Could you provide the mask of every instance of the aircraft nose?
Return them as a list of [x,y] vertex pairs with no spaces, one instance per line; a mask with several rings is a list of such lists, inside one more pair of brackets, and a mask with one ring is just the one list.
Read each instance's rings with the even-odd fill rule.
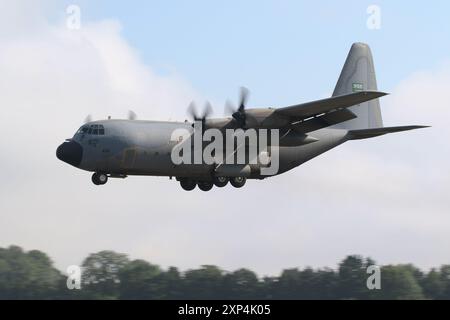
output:
[[68,141],[66,142],[65,142],[57,148],[56,155],[58,159],[71,165],[77,167],[81,164],[83,154],[83,150],[81,145],[78,143],[74,141]]

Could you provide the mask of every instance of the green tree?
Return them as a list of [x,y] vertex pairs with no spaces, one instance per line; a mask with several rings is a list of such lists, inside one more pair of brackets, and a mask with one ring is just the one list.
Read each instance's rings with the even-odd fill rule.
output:
[[316,271],[311,268],[307,268],[302,270],[294,269],[290,269],[284,270],[274,286],[274,297],[277,299],[309,300],[314,299],[332,299],[336,297],[336,290],[338,278],[335,272],[331,269],[319,270]]
[[110,251],[101,251],[101,252],[89,255],[84,261],[82,265],[82,280],[83,290],[86,290],[88,294],[97,299],[115,299],[119,297],[120,280],[119,273],[130,263],[126,255]]
[[297,292],[298,296],[298,299],[307,300],[314,299],[318,299],[319,297],[320,283],[319,274],[315,272],[312,268],[307,268],[299,272],[299,280]]
[[223,276],[222,290],[224,299],[259,299],[263,297],[260,283],[256,274],[250,270],[244,269],[240,269],[238,270],[227,274]]
[[315,281],[315,286],[310,289],[314,293],[313,298],[316,299],[330,300],[338,298],[337,293],[338,288],[339,280],[337,273],[333,270],[326,267],[325,269],[317,271],[315,275],[316,280]]
[[176,267],[170,267],[166,272],[162,272],[159,277],[161,285],[162,294],[161,292],[162,299],[169,299],[173,300],[178,299],[182,299],[185,297],[183,293],[183,280],[180,273]]
[[163,297],[160,286],[160,280],[158,277],[161,273],[161,269],[157,266],[142,260],[134,260],[121,269],[119,273],[120,285],[120,299],[157,299]]
[[0,249],[0,299],[50,299],[56,297],[59,283],[62,277],[61,273],[54,268],[52,262],[48,256],[44,253],[36,250],[25,252],[19,247],[12,246],[7,249]]
[[183,281],[183,289],[184,299],[221,299],[223,296],[223,292],[221,292],[222,278],[223,273],[218,267],[209,265],[204,265],[201,269],[195,270],[190,270],[185,273]]
[[393,266],[385,266],[381,268],[381,290],[376,290],[374,298],[376,299],[391,300],[417,300],[425,298],[421,288],[410,266],[408,265],[403,265]]
[[263,277],[261,284],[261,291],[262,299],[276,299],[276,291],[278,283],[278,277],[269,277],[265,276],[267,277]]
[[369,259],[366,262],[363,257],[355,255],[353,256],[349,256],[340,263],[338,273],[338,295],[340,299],[368,299],[370,295],[370,291],[367,287],[367,281],[368,277],[367,270],[368,266],[376,263]]
[[450,300],[450,265],[443,265],[440,269],[440,274],[442,283],[444,288],[442,294],[441,299]]
[[424,278],[421,283],[424,294],[426,298],[431,299],[441,299],[444,297],[444,293],[446,288],[446,284],[443,280],[441,275],[439,271],[433,268]]
[[300,270],[296,269],[287,269],[282,272],[278,280],[273,286],[273,298],[278,299],[288,299],[292,300],[299,299],[298,291],[300,280]]
[[180,273],[177,268],[171,267],[165,272],[157,266],[142,260],[129,261],[126,255],[109,251],[103,251],[89,256],[83,261],[82,290],[67,290],[65,277],[53,267],[53,263],[45,253],[35,250],[27,252],[16,246],[12,246],[6,249],[0,248],[0,299],[190,299],[389,299],[450,299],[450,265],[445,265],[440,268],[424,273],[413,265],[389,265],[381,268],[381,290],[369,290],[366,285],[368,277],[367,267],[376,263],[370,259],[365,259],[360,256],[348,256],[340,263],[337,271],[330,269],[288,269],[283,271],[279,277],[266,277],[261,280],[252,270],[240,269],[230,273],[225,273],[216,266],[203,266],[199,269]]

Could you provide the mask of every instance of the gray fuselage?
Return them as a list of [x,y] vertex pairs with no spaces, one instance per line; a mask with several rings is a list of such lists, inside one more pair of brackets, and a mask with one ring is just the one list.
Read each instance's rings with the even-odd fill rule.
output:
[[[214,165],[200,164],[187,164],[175,165],[172,160],[171,153],[178,141],[171,140],[174,130],[181,129],[193,133],[192,123],[186,122],[174,122],[115,120],[105,120],[90,123],[85,126],[102,126],[105,134],[99,135],[89,134],[81,130],[76,133],[71,141],[81,145],[82,153],[79,163],[70,163],[75,166],[86,171],[107,173],[113,175],[125,175],[165,176],[181,178],[210,179],[214,174]],[[288,146],[283,145],[283,136],[280,140],[280,146],[277,146],[279,154],[279,169],[275,175],[280,174],[292,169],[313,158],[347,141],[347,130],[341,129],[326,128],[307,134],[315,140],[308,144]],[[246,177],[252,179],[261,179],[267,177],[261,175],[258,165],[251,165],[251,171]]]

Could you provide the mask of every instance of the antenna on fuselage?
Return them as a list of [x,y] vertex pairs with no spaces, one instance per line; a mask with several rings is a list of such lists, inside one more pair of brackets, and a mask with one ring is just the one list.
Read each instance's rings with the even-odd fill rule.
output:
[[90,114],[85,118],[84,123],[87,123],[92,122],[93,119],[91,114]]
[[134,111],[130,110],[129,109],[128,116],[128,120],[137,120],[137,115]]

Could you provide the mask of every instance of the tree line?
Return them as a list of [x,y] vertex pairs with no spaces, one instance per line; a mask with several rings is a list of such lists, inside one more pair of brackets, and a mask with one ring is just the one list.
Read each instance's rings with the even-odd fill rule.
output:
[[217,266],[205,265],[197,269],[180,272],[175,266],[164,270],[156,265],[143,260],[130,260],[127,255],[110,251],[103,251],[89,255],[82,263],[81,290],[69,290],[67,286],[67,276],[55,268],[52,261],[45,253],[35,250],[27,252],[15,245],[8,248],[0,248],[0,299],[172,299],[332,299],[450,299],[450,264],[424,272],[410,264],[402,265],[389,265],[380,267],[381,290],[369,290],[367,286],[368,273],[367,268],[375,263],[372,259],[355,255],[346,257],[338,266],[337,270],[328,268],[318,269],[284,269],[279,276],[259,278],[252,270],[242,269],[231,272],[226,272]]

